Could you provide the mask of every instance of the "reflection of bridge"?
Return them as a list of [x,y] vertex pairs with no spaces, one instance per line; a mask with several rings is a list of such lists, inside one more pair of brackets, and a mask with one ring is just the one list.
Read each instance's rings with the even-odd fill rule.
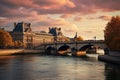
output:
[[72,42],[64,42],[54,43],[50,43],[44,44],[45,50],[50,53],[54,52],[54,51],[58,52],[59,51],[65,51],[72,52],[76,50],[77,51],[87,51],[88,49],[97,48],[103,49],[107,47],[106,46],[103,40],[86,40],[86,41]]

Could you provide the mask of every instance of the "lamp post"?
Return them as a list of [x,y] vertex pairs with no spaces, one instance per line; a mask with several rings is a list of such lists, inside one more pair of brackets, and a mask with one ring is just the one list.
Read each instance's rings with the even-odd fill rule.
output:
[[77,45],[77,41],[78,40],[74,39],[75,43],[75,47],[76,47],[75,51],[74,56],[77,56],[77,50],[78,52]]
[[93,37],[96,42],[96,37],[97,36]]
[[55,49],[56,51],[55,52],[57,53],[57,36],[55,36],[54,39]]

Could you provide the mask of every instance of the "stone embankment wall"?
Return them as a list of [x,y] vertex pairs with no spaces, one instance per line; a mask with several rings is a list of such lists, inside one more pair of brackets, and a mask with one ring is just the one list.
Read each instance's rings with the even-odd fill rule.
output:
[[109,51],[109,55],[112,56],[116,57],[120,57],[120,51]]

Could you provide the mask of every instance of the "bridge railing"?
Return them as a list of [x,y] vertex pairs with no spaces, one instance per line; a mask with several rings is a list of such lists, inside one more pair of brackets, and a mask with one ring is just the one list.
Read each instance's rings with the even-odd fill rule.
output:
[[73,42],[75,41],[67,42],[47,42],[42,44],[45,45],[49,45],[52,44],[50,45],[55,44],[73,44],[78,43],[76,44],[85,43],[104,43],[104,40],[86,40],[82,41],[77,41]]

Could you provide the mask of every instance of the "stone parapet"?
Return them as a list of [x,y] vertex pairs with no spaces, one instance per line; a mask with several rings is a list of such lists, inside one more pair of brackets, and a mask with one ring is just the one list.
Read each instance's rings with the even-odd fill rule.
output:
[[112,56],[116,57],[120,57],[120,51],[109,51],[109,55]]
[[98,61],[99,60],[106,62],[107,62],[115,64],[119,64],[120,66],[120,57],[115,57],[108,55],[99,55],[98,57]]

